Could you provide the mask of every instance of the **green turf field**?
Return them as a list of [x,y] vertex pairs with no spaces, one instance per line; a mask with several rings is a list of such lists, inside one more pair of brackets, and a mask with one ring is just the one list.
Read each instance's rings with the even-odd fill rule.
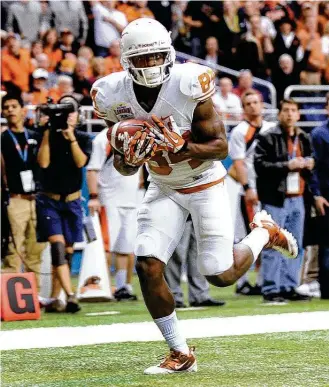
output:
[[[2,386],[68,386],[83,387],[96,386],[183,387],[274,386],[300,387],[329,386],[329,331],[313,331],[210,338],[189,340],[189,344],[196,346],[199,371],[194,374],[159,376],[143,376],[143,369],[160,361],[159,356],[166,354],[168,350],[164,342],[142,343],[117,343],[72,347],[6,351],[2,352]],[[143,303],[137,282],[135,288],[139,297],[139,302],[82,304],[82,311],[76,315],[62,314],[43,314],[40,321],[7,322],[2,324],[2,330],[21,329],[34,327],[79,326],[128,322],[152,321]],[[309,302],[293,303],[283,306],[263,306],[261,297],[234,296],[234,287],[221,289],[211,288],[211,295],[216,298],[222,298],[228,302],[224,307],[209,308],[201,311],[178,311],[180,319],[296,312],[329,311],[329,301],[315,300]],[[86,316],[86,313],[107,311],[110,310],[120,311],[120,315],[94,316]]]
[[199,368],[198,373],[161,376],[143,376],[143,369],[156,361],[159,355],[166,353],[167,349],[165,343],[130,343],[79,347],[24,350],[4,352],[2,357],[3,377],[3,386],[46,386],[85,387],[89,386],[152,387],[158,386],[165,387],[197,387],[242,386],[305,387],[329,386],[329,333],[321,332],[272,334],[192,340],[197,348]]

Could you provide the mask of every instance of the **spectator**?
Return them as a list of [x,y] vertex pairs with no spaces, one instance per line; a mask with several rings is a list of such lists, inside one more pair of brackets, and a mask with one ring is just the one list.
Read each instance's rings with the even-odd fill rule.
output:
[[276,21],[281,19],[285,17],[286,18],[294,19],[294,14],[290,7],[286,4],[286,1],[270,1],[262,2],[262,1],[259,3],[263,6],[262,7],[261,11],[262,15],[266,16],[275,23]]
[[194,56],[199,57],[202,51],[202,44],[205,38],[206,38],[204,21],[205,23],[205,14],[201,12],[202,4],[201,2],[195,2],[191,1],[187,3],[187,7],[184,13],[184,24],[189,27],[190,32],[191,50],[191,54]]
[[262,268],[263,284],[262,291],[265,302],[271,304],[282,304],[287,300],[296,301],[309,299],[309,297],[298,294],[295,290],[299,284],[299,275],[302,263],[303,250],[302,245],[305,212],[303,198],[306,183],[310,180],[314,164],[311,145],[308,135],[296,126],[300,116],[297,103],[292,100],[283,100],[280,105],[279,112],[279,125],[271,129],[264,134],[259,136],[254,158],[254,164],[257,175],[256,183],[258,196],[263,208],[280,226],[293,234],[296,239],[298,248],[298,257],[293,260],[287,260],[277,251],[264,250],[262,254]]
[[71,77],[67,75],[60,75],[57,80],[57,84],[54,88],[49,91],[49,95],[53,100],[56,103],[62,96],[67,95],[72,95],[74,91],[73,85],[73,81]]
[[121,51],[120,46],[120,40],[117,39],[112,41],[110,45],[109,50],[110,55],[105,58],[105,72],[106,74],[110,74],[114,72],[122,71],[123,69],[120,62]]
[[76,41],[82,46],[85,44],[88,32],[88,20],[84,9],[83,2],[79,0],[72,1],[49,1],[50,7],[54,15],[54,19],[55,27],[58,33],[65,29],[69,29],[72,33]]
[[107,129],[105,129],[97,135],[93,142],[93,148],[90,161],[87,167],[87,178],[90,195],[88,206],[92,214],[95,212],[100,212],[100,216],[107,227],[105,238],[110,240],[110,248],[107,250],[115,255],[116,273],[115,279],[117,289],[113,296],[119,301],[124,300],[137,300],[137,298],[132,292],[132,276],[134,264],[133,248],[137,232],[137,218],[138,194],[139,175],[123,176],[114,168],[113,163],[114,156],[107,138]]
[[43,42],[41,40],[37,40],[33,42],[32,42],[31,46],[31,50],[30,55],[31,53],[31,58],[35,59],[36,57],[37,56],[43,53]]
[[71,53],[75,55],[77,54],[78,50],[78,44],[75,42],[73,32],[69,29],[62,29],[60,33],[60,44],[59,48],[62,52],[62,57],[66,58],[66,54]]
[[36,238],[36,230],[35,195],[36,186],[37,166],[36,156],[37,148],[37,137],[35,133],[28,130],[24,127],[25,112],[23,108],[23,102],[21,98],[9,93],[2,98],[2,114],[7,120],[8,129],[1,134],[1,140],[2,144],[1,153],[1,170],[2,180],[9,195],[7,211],[12,235],[12,240],[9,244],[7,253],[4,260],[3,267],[4,271],[9,272],[21,272],[23,263],[26,271],[35,272],[37,285],[39,290],[39,278],[41,262],[41,253],[46,245],[37,243]]
[[225,57],[223,52],[219,50],[218,41],[216,38],[211,36],[206,39],[205,51],[204,58],[207,62],[210,67],[211,67],[218,64],[225,65]]
[[150,18],[154,18],[154,16],[152,12],[147,6],[148,1],[132,1],[127,4],[125,4],[122,8],[119,4],[118,9],[119,10],[124,13],[127,19],[128,23],[139,18],[147,17]]
[[[79,113],[77,102],[70,97],[62,98],[59,102],[70,102],[76,106],[76,111],[68,115],[67,128],[54,128],[44,130],[44,132],[38,154],[38,162],[41,168],[40,179],[41,189],[36,198],[38,226],[38,241],[50,241],[53,272],[53,288],[52,297],[55,301],[47,306],[46,312],[57,312],[62,310],[58,307],[58,299],[60,287],[64,288],[67,298],[66,312],[74,313],[80,310],[77,299],[74,294],[72,288],[69,265],[73,252],[73,243],[82,241],[82,210],[81,203],[82,169],[88,162],[91,151],[91,139],[86,133],[82,132],[78,122]],[[50,120],[50,126],[54,123]]]
[[62,60],[63,56],[62,52],[59,48],[58,36],[56,30],[54,29],[50,29],[44,34],[43,39],[44,52],[48,57],[50,62],[48,71],[52,72],[53,71],[55,70],[59,62]]
[[53,88],[56,85],[58,76],[55,72],[52,72],[48,71],[50,67],[50,64],[48,56],[43,53],[36,56],[36,68],[43,69],[47,71],[48,73],[48,77],[46,85],[46,88],[49,89]]
[[33,70],[33,66],[31,60],[29,52],[26,50],[21,48],[19,35],[9,35],[6,42],[7,51],[2,55],[1,68],[2,66],[2,74],[1,78],[4,85],[7,91],[26,92],[29,90],[29,77]]
[[34,41],[38,38],[39,24],[41,13],[41,7],[39,1],[29,0],[31,1],[20,0],[22,1],[13,2],[10,6],[8,10],[8,16],[6,30],[9,32],[15,32],[19,34],[22,39],[26,39],[30,42]]
[[45,69],[40,68],[33,71],[32,76],[32,87],[30,91],[30,93],[28,93],[26,97],[25,102],[33,105],[39,105],[37,104],[47,103],[47,98],[49,94],[49,90],[47,88],[48,73]]
[[317,20],[315,16],[311,16],[305,19],[305,29],[299,30],[298,36],[304,49],[308,48],[310,52],[305,71],[301,75],[301,83],[306,84],[321,85],[322,70],[323,72],[326,68],[326,64],[325,57],[322,51],[322,45],[321,41],[320,36],[316,31],[317,27]]
[[218,36],[219,44],[222,50],[227,58],[232,58],[231,63],[229,67],[233,67],[234,64],[232,55],[236,54],[236,47],[239,40],[239,37],[242,31],[241,30],[239,20],[237,3],[228,1],[223,1],[223,16],[219,23],[218,30]]
[[305,29],[306,27],[307,22],[306,22],[308,18],[313,17],[317,18],[316,19],[316,32],[320,32],[321,28],[321,23],[319,23],[318,14],[318,5],[308,1],[305,1],[301,6],[301,13],[300,17],[297,21],[297,33],[301,30]]
[[[238,86],[234,88],[233,88],[232,92],[241,98],[244,93],[248,90],[253,89],[253,76],[250,70],[241,70],[238,79]],[[256,91],[260,94],[261,94],[258,90]]]
[[246,27],[249,32],[251,30],[251,26],[248,20],[254,15],[256,15],[260,16],[261,24],[261,31],[263,35],[268,35],[273,39],[275,38],[277,33],[274,24],[271,19],[270,19],[266,16],[262,16],[260,12],[260,2],[258,1],[246,1],[244,4],[244,11],[246,19]]
[[106,75],[107,75],[106,70],[105,63],[105,59],[102,57],[94,57],[92,61],[92,65],[91,68],[92,72],[92,76],[90,79],[91,84],[92,84],[98,79]]
[[75,68],[76,62],[76,57],[72,54],[67,54],[67,56],[70,55],[71,57],[71,59],[67,58],[60,61],[58,68],[57,73],[61,75],[67,75],[72,76]]
[[277,105],[282,100],[284,96],[284,92],[287,87],[291,85],[298,85],[300,82],[300,74],[304,69],[310,52],[307,50],[302,61],[298,63],[299,62],[294,62],[293,58],[289,54],[284,54],[279,57],[279,66],[273,68],[272,81],[276,88],[277,94]]
[[316,160],[314,178],[312,181],[312,191],[315,196],[315,204],[318,212],[321,217],[320,225],[318,231],[320,235],[319,248],[319,280],[320,284],[321,298],[325,299],[329,299],[329,243],[328,239],[329,231],[329,93],[326,94],[326,105],[328,120],[321,126],[314,129],[311,133],[313,146],[314,146],[315,162]]
[[80,101],[81,105],[91,105],[92,103],[90,96],[90,90],[92,85],[89,79],[88,73],[89,65],[87,61],[83,58],[78,58],[76,64],[74,73],[72,77],[73,81],[73,86],[75,93],[81,94],[82,98]]
[[172,2],[168,1],[149,1],[148,3],[148,7],[153,14],[156,20],[163,24],[166,29],[170,31],[172,31]]
[[119,39],[121,33],[127,24],[127,20],[125,14],[115,9],[117,1],[101,1],[97,3],[93,3],[94,24],[95,32],[96,54],[98,56],[106,57],[108,54],[108,49],[113,40]]
[[294,62],[300,62],[303,58],[304,54],[304,50],[300,43],[300,39],[296,36],[295,31],[296,25],[294,21],[288,18],[281,18],[277,23],[278,33],[273,43],[274,47],[274,54],[273,67],[275,67],[280,56],[284,54],[288,54],[293,58]]
[[175,1],[172,7],[172,39],[174,43],[176,50],[186,53],[191,54],[191,37],[190,26],[184,22],[184,13],[186,10],[188,2],[186,1]]
[[328,21],[324,29],[324,34],[321,39],[322,47],[322,51],[325,56],[326,67],[324,73],[324,79],[327,84],[329,84],[329,21]]
[[233,86],[232,82],[230,78],[224,77],[219,80],[219,89],[213,97],[212,97],[215,108],[222,119],[228,119],[232,118],[237,120],[240,119],[241,114],[242,110],[241,101],[237,95],[232,93]]
[[265,78],[269,75],[267,69],[269,67],[270,57],[273,52],[273,46],[270,37],[267,35],[263,35],[261,28],[261,20],[259,15],[254,15],[249,19],[250,25],[250,31],[243,35],[237,47],[236,54],[236,61],[238,69],[247,68],[256,76],[261,78]]
[[88,63],[88,77],[90,77],[92,76],[92,72],[91,68],[93,57],[94,59],[94,54],[91,48],[87,46],[83,46],[79,48],[77,55],[78,58],[81,58],[79,57],[86,59]]
[[39,36],[42,38],[47,31],[52,28],[54,19],[54,16],[51,9],[48,1],[40,0],[39,3],[40,3],[41,11],[39,22]]
[[[256,187],[256,176],[254,166],[254,154],[258,135],[265,133],[276,124],[264,120],[262,116],[263,106],[263,102],[261,96],[255,91],[250,90],[245,92],[242,97],[244,120],[232,129],[230,139],[229,148],[230,156],[233,161],[233,165],[229,173],[241,186],[239,204],[237,210],[235,225],[235,243],[240,242],[250,231],[249,225],[258,209],[259,203]],[[248,279],[247,273],[237,281],[236,293],[246,295],[260,295],[262,281],[259,271],[258,274],[255,287],[251,285]]]
[[211,299],[209,292],[209,284],[203,275],[201,275],[197,267],[197,245],[193,225],[191,219],[186,222],[184,233],[179,244],[165,268],[165,278],[174,297],[176,308],[186,308],[183,291],[181,287],[181,281],[183,269],[183,265],[186,265],[187,270],[188,296],[189,303],[191,307],[220,306],[226,305],[224,301]]

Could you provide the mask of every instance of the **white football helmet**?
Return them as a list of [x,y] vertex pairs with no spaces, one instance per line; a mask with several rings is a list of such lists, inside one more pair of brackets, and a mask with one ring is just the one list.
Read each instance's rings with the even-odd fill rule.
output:
[[[148,18],[141,18],[131,22],[123,31],[121,38],[121,64],[135,83],[148,87],[155,87],[169,80],[170,76],[170,71],[175,61],[175,51],[172,45],[170,34],[164,26],[156,20]],[[166,53],[164,64],[152,67],[138,68],[134,66],[132,58],[153,53]]]

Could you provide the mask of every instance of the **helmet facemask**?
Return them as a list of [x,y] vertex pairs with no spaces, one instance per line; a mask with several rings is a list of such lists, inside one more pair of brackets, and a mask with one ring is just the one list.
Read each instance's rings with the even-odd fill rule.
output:
[[[127,53],[122,55],[121,60],[123,66],[125,70],[127,70],[129,75],[135,83],[144,86],[152,88],[160,85],[169,80],[171,67],[173,66],[175,59],[175,52],[172,46],[164,48],[150,48],[142,50],[134,50],[135,52]],[[139,57],[145,55],[157,54],[158,53],[165,53],[164,63],[163,64],[150,67],[136,67],[133,60],[134,58]]]

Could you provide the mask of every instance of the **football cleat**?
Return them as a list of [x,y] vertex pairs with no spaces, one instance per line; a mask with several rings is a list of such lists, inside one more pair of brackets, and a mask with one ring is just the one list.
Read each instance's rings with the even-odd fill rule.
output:
[[144,374],[150,375],[159,374],[168,374],[186,372],[197,372],[197,365],[196,358],[194,354],[195,347],[189,347],[190,353],[187,355],[181,352],[177,351],[171,349],[169,355],[165,357],[165,359],[159,364],[155,366],[151,366],[144,371]]
[[296,258],[298,254],[298,249],[297,242],[293,235],[285,229],[280,228],[268,213],[264,210],[263,210],[255,214],[253,220],[250,224],[250,228],[254,229],[258,227],[263,228],[267,230],[269,234],[269,242],[263,247],[267,248],[271,248],[278,251],[283,255],[288,258]]

